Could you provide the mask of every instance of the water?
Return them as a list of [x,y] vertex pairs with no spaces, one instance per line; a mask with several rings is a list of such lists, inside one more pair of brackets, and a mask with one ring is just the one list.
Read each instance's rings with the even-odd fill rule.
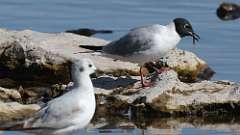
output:
[[[108,119],[108,120],[104,118],[94,119],[90,125],[87,129],[73,132],[72,135],[130,135],[204,135],[240,135],[240,119],[236,117],[231,117],[231,116],[227,118],[223,117],[203,118],[192,117],[184,118],[156,118],[158,117],[145,119],[144,118],[138,119],[130,120],[126,118],[115,117],[115,119]],[[50,130],[28,130],[30,131],[18,132],[16,131],[0,132],[1,135],[19,135],[17,134],[26,135],[31,135],[35,134],[40,135],[46,135],[52,131]]]
[[[216,72],[216,73],[212,80],[221,80],[223,79],[235,81],[240,81],[240,74],[239,70],[240,64],[240,44],[240,28],[239,24],[240,20],[230,21],[224,22],[218,19],[215,14],[216,9],[223,0],[201,0],[197,1],[187,0],[170,0],[166,1],[154,0],[101,0],[67,0],[43,0],[39,1],[31,0],[0,0],[0,27],[19,30],[26,29],[31,29],[44,32],[61,32],[70,29],[83,28],[106,29],[110,29],[115,31],[114,34],[106,35],[96,35],[96,37],[100,37],[109,40],[117,39],[133,27],[156,23],[165,24],[169,23],[174,17],[185,17],[191,21],[195,30],[201,37],[200,42],[195,46],[191,44],[191,38],[184,38],[178,47],[187,50],[194,52],[201,58],[207,61],[208,63]],[[184,126],[180,133],[189,135],[194,134],[231,134],[224,131],[212,130],[203,130],[198,128],[200,127]],[[119,134],[120,135],[141,134],[138,129],[132,129],[133,132],[125,132],[118,127],[112,130],[113,133],[109,132],[108,133],[104,132],[103,134]],[[102,134],[99,130],[94,130],[90,132],[80,131],[90,135],[95,134]],[[7,132],[6,135],[17,134],[13,132]],[[233,2],[240,3],[240,0],[236,0]]]
[[[196,32],[201,36],[201,41],[195,46],[191,45],[191,39],[187,38],[183,40],[178,47],[195,52],[200,57],[207,61],[212,68],[217,72],[213,79],[215,80],[224,79],[235,81],[240,81],[240,72],[238,71],[240,64],[240,53],[238,53],[240,49],[239,41],[240,29],[239,24],[240,20],[230,21],[224,22],[218,19],[215,13],[216,9],[223,0],[216,0],[212,1],[206,0],[196,1],[192,2],[192,0],[171,0],[165,1],[155,0],[151,0],[147,2],[144,0],[103,0],[99,1],[95,0],[90,0],[86,1],[80,0],[50,0],[52,1],[46,0],[37,1],[31,0],[0,0],[0,27],[12,29],[31,29],[44,32],[61,32],[70,29],[83,28],[110,29],[116,31],[114,34],[106,35],[97,35],[95,36],[110,40],[117,39],[133,27],[157,23],[166,24],[174,18],[177,17],[184,17],[190,19]],[[240,0],[235,0],[235,2],[240,2]]]

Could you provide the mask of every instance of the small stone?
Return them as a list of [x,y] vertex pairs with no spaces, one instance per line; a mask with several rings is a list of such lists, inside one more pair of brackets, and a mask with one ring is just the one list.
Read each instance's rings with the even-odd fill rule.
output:
[[16,101],[21,102],[21,96],[19,92],[17,90],[13,89],[9,89],[0,87],[0,101],[8,102],[12,101]]
[[234,20],[240,18],[240,5],[233,3],[227,3],[225,2],[223,3],[218,7],[217,12],[216,11],[218,17],[222,20]]
[[8,121],[17,120],[25,118],[29,116],[33,113],[39,110],[40,108],[40,106],[35,104],[27,105],[23,105],[16,102],[10,102],[6,103],[0,102],[0,121]]

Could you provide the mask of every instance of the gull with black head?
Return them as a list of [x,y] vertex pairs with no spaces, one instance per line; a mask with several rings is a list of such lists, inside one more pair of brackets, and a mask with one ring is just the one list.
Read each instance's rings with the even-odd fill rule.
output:
[[[165,26],[157,24],[146,26],[136,28],[132,29],[129,33],[119,39],[108,44],[104,46],[98,46],[80,45],[80,47],[92,50],[102,50],[103,54],[109,57],[116,59],[137,63],[141,65],[140,71],[142,87],[149,86],[149,85],[143,81],[142,66],[145,62],[155,61],[165,56],[170,50],[175,48],[182,38],[189,36],[191,36],[193,40],[193,44],[201,38],[195,33],[191,24],[187,19],[183,18],[177,18]],[[155,68],[157,72],[165,70],[158,70]]]

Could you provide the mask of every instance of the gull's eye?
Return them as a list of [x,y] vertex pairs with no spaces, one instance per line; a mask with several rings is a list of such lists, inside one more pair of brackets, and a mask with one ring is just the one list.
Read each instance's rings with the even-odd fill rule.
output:
[[91,68],[92,66],[92,64],[90,64],[87,66]]
[[184,27],[186,29],[191,29],[191,26],[189,24],[185,24]]

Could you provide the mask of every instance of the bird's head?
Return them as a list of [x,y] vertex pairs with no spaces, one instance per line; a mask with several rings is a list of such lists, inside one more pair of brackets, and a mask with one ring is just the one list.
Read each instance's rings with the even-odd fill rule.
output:
[[84,59],[75,60],[73,61],[72,68],[72,74],[73,76],[77,76],[81,74],[85,74],[90,75],[94,73],[96,69],[95,65],[93,63],[90,59],[86,58],[82,58]]
[[195,41],[199,41],[200,38],[198,34],[195,33],[190,22],[187,20],[183,18],[178,18],[174,19],[174,21],[175,27],[177,32],[181,38],[187,36],[191,36],[193,40],[193,44],[195,44]]

